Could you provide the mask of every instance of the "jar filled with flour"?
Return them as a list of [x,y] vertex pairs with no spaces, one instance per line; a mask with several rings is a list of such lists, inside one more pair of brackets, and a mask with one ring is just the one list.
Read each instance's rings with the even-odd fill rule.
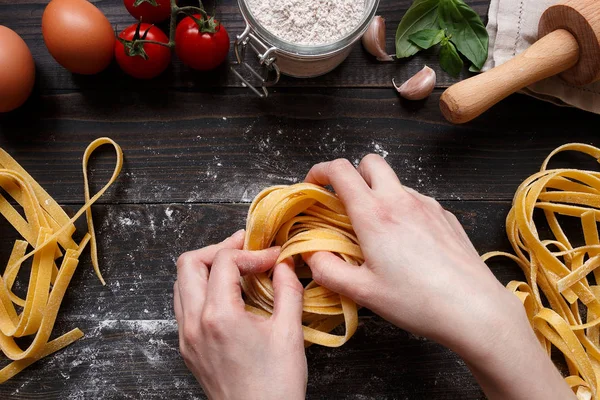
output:
[[[277,83],[281,74],[299,78],[307,78],[322,75],[332,70],[345,60],[354,45],[362,36],[375,16],[379,0],[238,0],[239,7],[246,23],[246,27],[242,34],[237,36],[234,46],[236,60],[232,70],[243,83],[261,97],[268,96],[267,87]],[[252,67],[245,57],[256,56],[261,70]],[[256,88],[245,76],[251,76],[259,82]]]

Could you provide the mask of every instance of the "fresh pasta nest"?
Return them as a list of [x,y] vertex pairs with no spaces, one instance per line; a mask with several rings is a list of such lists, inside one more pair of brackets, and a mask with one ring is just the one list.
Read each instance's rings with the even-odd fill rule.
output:
[[[525,274],[526,282],[511,281],[507,286],[523,303],[533,329],[542,345],[550,355],[551,347],[555,346],[565,357],[569,373],[566,380],[580,400],[593,398],[598,400],[598,386],[600,378],[600,267],[600,242],[597,223],[600,218],[600,172],[574,169],[547,169],[551,158],[558,153],[571,150],[587,154],[600,162],[600,149],[584,144],[573,143],[562,146],[553,151],[543,163],[540,171],[524,181],[517,190],[506,223],[508,237],[516,255],[499,252],[488,253],[483,256],[484,261],[496,256],[508,257],[517,263]],[[566,236],[557,215],[579,218],[585,242],[577,246]],[[534,219],[534,210],[542,210],[553,237],[549,239],[540,238],[541,227]],[[541,292],[546,297],[547,303],[542,300]]]
[[[302,253],[321,251],[329,251],[338,255],[350,264],[360,266],[364,260],[358,241],[349,219],[341,202],[336,195],[322,187],[307,183],[302,183],[289,186],[274,186],[259,193],[251,205],[248,215],[244,250],[259,250],[275,245],[282,247],[278,262],[293,257],[297,259]],[[358,324],[357,305],[351,300],[311,281],[304,287],[303,322],[304,339],[307,344],[313,343],[331,347],[341,346],[355,333]],[[271,272],[244,276],[241,281],[248,310],[257,314],[268,316],[273,312],[273,291]],[[310,270],[305,267],[300,267],[295,270],[300,278],[311,278]],[[336,335],[329,332],[345,322],[345,335]]]
[[[123,159],[121,147],[109,138],[100,138],[90,144],[83,155],[83,167],[85,204],[71,219],[40,185],[4,150],[0,149],[0,187],[22,208],[24,216],[0,193],[0,212],[25,240],[16,240],[4,273],[0,278],[0,348],[5,356],[13,361],[0,370],[0,384],[5,382],[36,361],[61,349],[83,337],[83,331],[75,329],[53,340],[49,340],[64,295],[78,264],[81,253],[89,242],[94,269],[100,280],[104,284],[98,265],[96,241],[90,207],[108,188],[115,181],[122,167]],[[111,180],[96,194],[90,198],[87,174],[87,163],[95,149],[104,144],[113,145],[117,155],[117,161]],[[28,259],[32,260],[26,299],[19,298],[12,290],[23,263]],[[75,231],[74,222],[86,212],[88,231],[78,244],[72,237]],[[34,337],[31,343],[24,351],[14,340],[26,336]],[[26,254],[29,245],[34,249]]]

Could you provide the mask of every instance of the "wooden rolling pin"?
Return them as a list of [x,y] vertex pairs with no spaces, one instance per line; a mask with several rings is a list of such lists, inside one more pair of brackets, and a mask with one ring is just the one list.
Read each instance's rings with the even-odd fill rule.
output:
[[558,74],[566,82],[573,85],[584,85],[600,80],[600,0],[568,0],[548,8],[541,17],[538,29],[539,40],[526,50],[511,60],[486,72],[453,85],[442,94],[440,101],[441,111],[448,121],[458,124],[467,122],[475,118],[509,95],[536,82]]

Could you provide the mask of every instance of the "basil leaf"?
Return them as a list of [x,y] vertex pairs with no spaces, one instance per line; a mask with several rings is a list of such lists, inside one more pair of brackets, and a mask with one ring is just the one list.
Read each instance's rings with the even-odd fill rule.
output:
[[409,35],[425,29],[439,29],[437,8],[441,0],[415,0],[402,19],[396,31],[396,58],[410,57],[422,49],[409,41]]
[[453,43],[449,41],[444,41],[441,47],[439,55],[439,59],[441,68],[449,74],[454,77],[458,77],[464,65],[464,64]]
[[445,36],[444,30],[430,29],[426,29],[417,32],[409,36],[409,40],[414,44],[418,46],[423,49],[428,49],[437,44],[440,43]]
[[460,52],[473,64],[475,68],[481,69],[486,61],[488,54],[488,47],[489,37],[486,29],[477,13],[461,0],[440,0],[438,9],[439,21],[440,26],[446,30],[452,41]]

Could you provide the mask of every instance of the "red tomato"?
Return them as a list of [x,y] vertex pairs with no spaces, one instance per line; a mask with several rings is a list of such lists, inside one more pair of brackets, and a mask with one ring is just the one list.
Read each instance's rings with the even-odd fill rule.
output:
[[171,9],[170,0],[124,0],[124,4],[130,14],[139,21],[150,23],[158,23],[167,20],[171,15]]
[[135,39],[143,39],[161,42],[167,44],[169,41],[168,37],[158,28],[152,25],[145,23],[131,25],[120,33],[119,38],[115,43],[115,56],[119,65],[124,72],[136,78],[143,79],[150,79],[155,77],[162,73],[168,66],[170,62],[171,56],[170,48],[156,44],[142,43],[134,44]]
[[176,31],[175,46],[177,55],[184,64],[194,69],[204,71],[210,70],[215,68],[225,60],[228,54],[230,46],[229,36],[225,28],[217,21],[211,18],[207,19],[197,14],[193,18],[189,17],[184,18],[178,25]]

